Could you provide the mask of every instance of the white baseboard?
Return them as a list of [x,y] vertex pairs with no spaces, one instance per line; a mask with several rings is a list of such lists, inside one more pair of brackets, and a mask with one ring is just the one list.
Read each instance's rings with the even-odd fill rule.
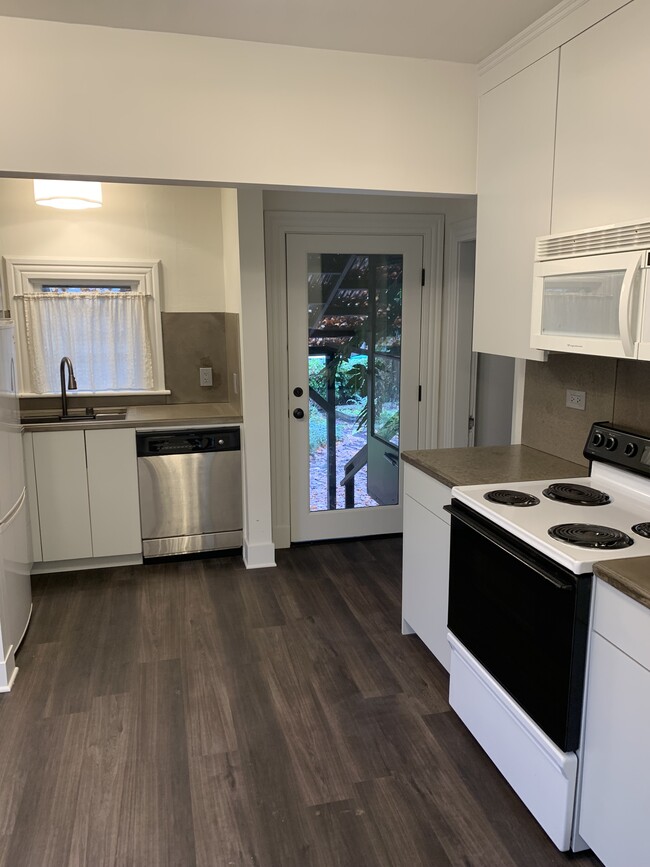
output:
[[244,539],[243,546],[243,560],[247,569],[263,568],[276,566],[275,557],[275,546],[272,542],[250,545],[246,539]]
[[5,693],[10,691],[14,683],[19,669],[15,664],[13,644],[9,649],[5,658],[0,664],[0,693]]
[[403,617],[401,620],[401,635],[408,635],[415,634],[415,631]]
[[105,568],[116,566],[142,565],[143,561],[141,554],[132,554],[120,556],[96,558],[84,558],[69,560],[42,562],[35,562],[31,570],[31,574],[41,574],[55,572],[77,571],[86,569]]

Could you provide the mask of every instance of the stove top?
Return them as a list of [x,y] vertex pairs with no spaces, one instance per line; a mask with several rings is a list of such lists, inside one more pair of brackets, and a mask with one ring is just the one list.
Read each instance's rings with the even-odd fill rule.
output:
[[[594,464],[591,477],[585,478],[518,482],[507,485],[507,490],[540,500],[535,506],[520,508],[487,500],[485,495],[494,489],[494,485],[460,486],[452,489],[452,496],[576,574],[592,571],[594,562],[632,556],[650,556],[650,479],[640,478],[611,466]],[[623,548],[587,548],[575,542],[554,538],[549,534],[550,528],[562,525],[596,525],[599,529],[607,528],[626,535],[632,542]],[[606,493],[611,500],[599,506],[576,504],[550,499],[543,494],[544,490],[557,483],[579,486]],[[644,528],[648,536],[640,535],[638,527]]]
[[545,555],[577,574],[591,572],[594,562],[624,557],[650,556],[650,437],[620,430],[607,423],[592,424],[584,451],[591,464],[590,477],[582,478],[509,483],[501,488],[491,485],[461,486],[452,488],[452,496]]

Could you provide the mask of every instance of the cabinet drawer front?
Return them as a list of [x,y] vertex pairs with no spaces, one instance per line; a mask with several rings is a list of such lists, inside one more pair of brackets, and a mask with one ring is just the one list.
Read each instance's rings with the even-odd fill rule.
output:
[[650,671],[650,610],[599,578],[596,582],[596,590],[593,629]]
[[450,523],[450,517],[442,508],[451,502],[451,489],[444,484],[409,465],[405,463],[404,470],[405,493],[411,497],[448,524]]

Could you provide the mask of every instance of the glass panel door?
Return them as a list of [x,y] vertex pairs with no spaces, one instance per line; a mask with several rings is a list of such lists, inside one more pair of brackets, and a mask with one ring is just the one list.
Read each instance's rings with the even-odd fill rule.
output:
[[[290,446],[293,541],[395,531],[401,529],[399,452],[405,433],[411,449],[416,445],[418,380],[421,238],[372,238],[320,236],[290,236],[288,247],[288,317],[290,376]],[[403,331],[407,326],[411,335],[411,349],[406,374],[411,379],[405,427],[403,396],[405,371],[402,357]],[[359,512],[386,512],[385,506],[399,510],[392,516],[358,519]],[[408,280],[409,303],[403,304],[404,288]]]

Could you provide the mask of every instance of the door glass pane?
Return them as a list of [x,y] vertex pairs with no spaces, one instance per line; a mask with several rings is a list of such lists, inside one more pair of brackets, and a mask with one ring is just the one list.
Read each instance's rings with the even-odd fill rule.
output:
[[372,435],[386,442],[399,447],[399,382],[400,360],[389,356],[380,356],[376,354],[373,369],[373,398]]
[[570,274],[544,277],[542,327],[542,333],[552,335],[568,334],[578,336],[604,338],[616,338],[620,337],[619,324],[619,304],[622,286],[626,271],[622,270],[591,272],[587,274]]
[[[399,488],[399,464],[398,459],[401,326],[402,255],[310,253],[308,257],[308,328],[310,484],[310,511],[361,508],[397,503]],[[370,414],[372,418],[372,434],[368,434]],[[378,460],[376,455],[378,442],[382,452]],[[390,451],[390,461],[384,454]]]

